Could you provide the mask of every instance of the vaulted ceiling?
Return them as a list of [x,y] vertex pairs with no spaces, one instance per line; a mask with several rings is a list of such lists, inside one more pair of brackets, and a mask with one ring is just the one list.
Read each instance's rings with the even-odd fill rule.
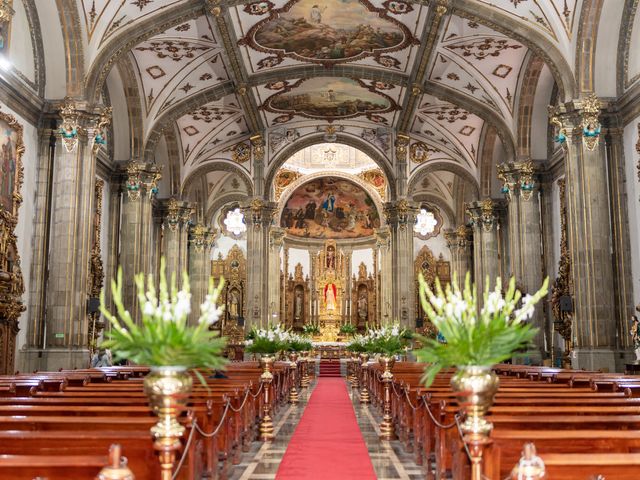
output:
[[146,160],[165,159],[170,175],[167,194],[176,194],[187,188],[200,188],[209,205],[224,187],[228,193],[254,193],[249,137],[261,133],[266,140],[267,152],[264,176],[269,180],[290,155],[307,146],[333,140],[360,148],[376,161],[393,187],[398,172],[392,153],[396,133],[410,136],[409,161],[406,173],[412,195],[438,197],[456,212],[462,200],[492,193],[495,162],[521,156],[532,157],[541,149],[531,148],[531,131],[535,122],[546,124],[544,106],[554,99],[572,99],[576,90],[576,49],[582,0],[432,0],[419,3],[400,0],[266,0],[250,2],[215,0],[78,0],[89,92],[99,92],[106,81],[111,99],[120,93],[126,97],[129,127],[115,140],[138,146]]

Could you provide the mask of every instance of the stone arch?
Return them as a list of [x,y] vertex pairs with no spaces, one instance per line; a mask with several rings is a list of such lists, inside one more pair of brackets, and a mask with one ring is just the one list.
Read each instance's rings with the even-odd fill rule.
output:
[[603,5],[603,0],[583,0],[579,21],[579,25],[577,37],[575,72],[578,92],[593,92],[595,87],[594,73],[598,28]]
[[[63,26],[62,31],[64,40],[65,58],[67,63],[66,68],[66,73],[67,95],[71,97],[81,97],[85,94],[84,83],[85,65],[84,61],[85,55],[82,41],[80,39],[84,38],[84,34],[81,27],[78,5],[75,0],[58,0],[57,5],[58,5],[59,19]],[[92,103],[96,103],[102,90],[102,85],[93,92]]]
[[335,171],[331,172],[323,171],[301,176],[284,189],[277,204],[276,215],[279,224],[283,209],[290,197],[295,191],[299,187],[315,179],[330,176],[341,178],[350,181],[363,189],[372,199],[379,215],[381,226],[386,223],[383,213],[383,202],[378,192],[370,185],[355,175],[344,172]]
[[231,162],[223,160],[214,160],[202,164],[190,172],[184,180],[180,190],[181,196],[184,196],[196,181],[205,177],[208,172],[213,171],[224,171],[237,174],[245,184],[249,196],[253,196],[253,183],[251,178],[247,172],[237,165]]
[[410,179],[407,190],[410,194],[424,178],[426,176],[430,173],[434,173],[438,171],[448,171],[460,177],[473,186],[479,194],[479,187],[476,177],[464,167],[458,163],[453,161],[439,160],[441,161],[426,162],[424,166],[417,169]]
[[[628,68],[631,51],[631,40],[633,32],[633,26],[636,14],[639,6],[640,0],[625,0],[625,4],[623,12],[618,43],[617,71],[616,84],[617,95],[621,96],[624,92],[637,78],[628,78]],[[640,55],[640,52],[635,53]]]
[[[217,211],[225,205],[231,203],[237,202],[241,202],[247,200],[247,196],[243,194],[237,193],[230,193],[217,198],[207,209],[205,215],[205,222],[212,222],[214,221],[213,216]],[[216,226],[213,222],[211,225]]]
[[34,0],[23,0],[23,3],[30,29],[31,40],[34,48],[34,60],[36,87],[39,96],[45,97],[46,72],[44,50],[41,27],[36,5]]
[[545,64],[541,57],[534,54],[529,57],[520,86],[520,90],[517,96],[518,100],[516,124],[516,136],[517,140],[516,147],[516,157],[530,157],[531,153],[531,133],[533,113],[535,98],[539,79],[543,68]]
[[412,196],[413,202],[422,203],[420,202],[430,203],[436,206],[444,212],[448,218],[450,224],[454,226],[457,222],[457,218],[452,208],[439,196],[428,193],[423,193]]
[[134,67],[131,61],[128,57],[123,57],[118,62],[116,66],[118,72],[119,72],[126,101],[128,114],[130,142],[130,152],[131,158],[141,158],[144,126],[143,128],[143,120],[142,105],[139,88],[134,71]]
[[[395,176],[391,166],[386,157],[368,143],[361,139],[350,135],[338,133],[336,140],[332,143],[337,143],[347,145],[357,149],[369,156],[382,170],[386,177],[390,192],[390,198],[394,199],[396,194],[395,183]],[[271,163],[265,181],[265,187],[265,195],[270,195],[271,187],[277,172],[284,163],[292,156],[299,151],[310,146],[321,143],[326,143],[323,132],[307,136],[294,143],[280,152]],[[324,171],[324,175],[328,174]]]

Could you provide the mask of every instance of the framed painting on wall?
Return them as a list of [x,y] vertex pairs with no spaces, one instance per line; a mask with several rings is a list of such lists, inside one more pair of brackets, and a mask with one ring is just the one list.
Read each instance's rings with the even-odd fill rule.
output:
[[13,0],[0,0],[0,55],[7,55],[9,47],[11,30],[11,20],[14,12],[12,8]]

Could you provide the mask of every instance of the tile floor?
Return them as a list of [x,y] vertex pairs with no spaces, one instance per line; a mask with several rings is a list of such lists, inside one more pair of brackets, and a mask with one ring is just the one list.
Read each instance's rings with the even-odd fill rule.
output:
[[[352,400],[357,420],[364,437],[374,469],[379,480],[416,480],[424,478],[422,467],[415,464],[412,455],[407,454],[399,441],[383,442],[378,439],[379,429],[378,430],[379,413],[375,407],[361,405],[356,390],[349,388],[350,396]],[[254,442],[249,452],[243,454],[240,464],[231,471],[230,480],[273,480],[290,439],[303,412],[306,404],[313,390],[314,384],[310,388],[301,392],[299,406],[287,406],[281,409],[274,422],[275,426],[275,440],[267,443]]]

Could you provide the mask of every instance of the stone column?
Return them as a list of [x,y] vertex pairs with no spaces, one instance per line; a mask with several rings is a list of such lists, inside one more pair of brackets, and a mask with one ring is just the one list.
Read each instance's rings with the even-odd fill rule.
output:
[[474,275],[478,293],[478,297],[481,298],[488,280],[490,289],[494,288],[496,280],[499,276],[500,272],[500,262],[498,250],[498,215],[495,202],[492,199],[488,198],[482,201],[474,201],[467,208],[467,210],[472,222],[474,230]]
[[51,215],[48,258],[48,280],[46,286],[46,329],[45,348],[49,350],[43,367],[52,370],[61,367],[69,368],[86,366],[88,362],[88,318],[86,310],[87,294],[89,283],[89,264],[92,245],[94,205],[94,189],[96,169],[96,154],[103,139],[103,129],[109,122],[111,109],[102,109],[84,104],[67,101],[60,110],[62,121],[57,136],[52,176]]
[[[543,282],[542,243],[539,180],[535,174],[535,170],[531,161],[524,162],[511,162],[498,165],[498,176],[503,182],[502,190],[508,202],[508,233],[511,258],[509,273],[515,277],[518,288],[525,294],[532,294],[539,289]],[[537,307],[530,322],[540,330],[534,341],[537,348],[528,355],[533,363],[540,363],[545,354],[545,321],[542,301]]]
[[189,230],[188,262],[189,278],[190,286],[192,297],[191,303],[192,309],[189,319],[190,324],[195,325],[200,315],[200,305],[203,303],[208,290],[211,273],[210,259],[211,253],[211,248],[213,244],[217,233],[216,229],[207,228],[203,223],[198,223]]
[[345,281],[343,285],[342,306],[342,323],[350,322],[351,305],[352,273],[352,249],[348,248],[343,248],[344,258],[344,277]]
[[379,309],[380,315],[378,321],[382,323],[388,322],[392,319],[393,291],[393,276],[391,246],[391,234],[389,226],[385,226],[376,230],[375,234],[376,238],[376,247],[380,264],[380,279],[378,299],[379,299]]
[[572,276],[574,292],[574,310],[572,333],[574,338],[573,367],[591,369],[605,368],[613,372],[616,367],[615,351],[617,347],[616,327],[623,319],[615,319],[616,305],[614,294],[615,281],[613,272],[611,248],[614,243],[612,236],[607,162],[604,141],[600,141],[601,124],[599,120],[601,105],[597,97],[590,95],[585,98],[550,108],[551,123],[557,126],[557,140],[561,142],[565,153],[565,163],[569,249],[571,256]]
[[125,194],[123,199],[120,231],[121,239],[120,262],[123,274],[123,301],[136,323],[140,318],[140,314],[134,276],[141,272],[146,274],[155,273],[155,266],[152,262],[156,246],[154,235],[153,204],[158,191],[157,184],[161,177],[160,169],[157,165],[149,163],[140,163],[135,161],[128,164],[126,168]]
[[417,205],[404,199],[393,202],[386,202],[384,211],[390,230],[393,280],[392,285],[393,298],[392,303],[392,320],[398,320],[403,327],[414,328],[416,314],[414,296],[415,280],[413,260],[414,260],[413,229],[418,211]]
[[311,318],[314,324],[318,324],[319,319],[318,318],[319,311],[318,298],[318,293],[316,289],[317,271],[317,262],[319,250],[315,248],[311,248],[308,250],[309,256],[310,273],[309,276],[311,284],[310,287],[311,296],[310,301],[310,305]]
[[450,251],[451,255],[451,264],[452,282],[453,280],[453,274],[455,273],[459,286],[460,284],[460,273],[459,251],[458,238],[455,230],[448,229],[443,232],[445,238],[446,244]]
[[167,279],[170,281],[172,275],[175,275],[177,287],[181,287],[183,271],[187,271],[188,264],[187,260],[189,224],[195,209],[186,202],[179,201],[174,198],[170,198],[166,203],[166,212],[164,216],[162,225],[163,233],[163,238],[162,253],[165,259]]
[[268,313],[272,319],[275,313],[279,322],[284,324],[284,318],[279,318],[280,306],[280,294],[281,286],[280,282],[281,274],[281,252],[285,233],[285,229],[278,227],[272,226],[269,231],[269,257],[268,288],[268,301],[269,309]]
[[247,294],[246,299],[247,307],[246,330],[254,326],[267,324],[269,311],[268,295],[264,294],[266,287],[268,290],[269,228],[277,206],[272,202],[266,202],[260,198],[255,198],[248,204],[243,205],[242,209],[244,214],[247,227]]

